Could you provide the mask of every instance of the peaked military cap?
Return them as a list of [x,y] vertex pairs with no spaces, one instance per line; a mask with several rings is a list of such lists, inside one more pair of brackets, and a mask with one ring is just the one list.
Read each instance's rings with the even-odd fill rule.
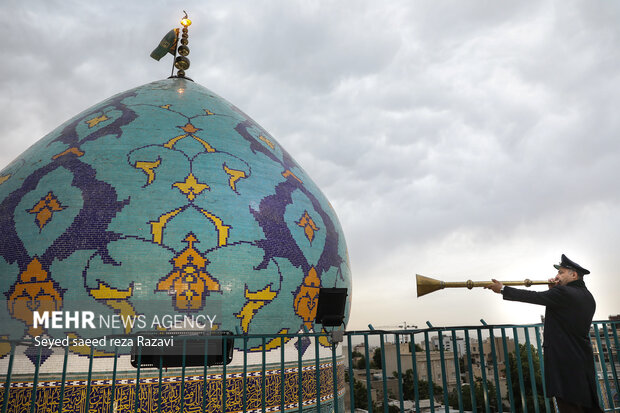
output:
[[557,270],[561,267],[570,269],[575,271],[581,275],[585,275],[590,273],[590,271],[580,266],[580,265],[566,257],[564,254],[562,254],[560,263],[554,266]]

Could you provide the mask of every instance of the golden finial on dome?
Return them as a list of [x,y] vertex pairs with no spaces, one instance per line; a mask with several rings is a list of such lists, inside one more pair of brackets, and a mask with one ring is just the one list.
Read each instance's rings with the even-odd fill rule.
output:
[[188,16],[187,12],[183,11],[185,15],[180,22],[183,27],[180,42],[182,44],[178,47],[177,51],[179,55],[175,59],[174,65],[177,69],[177,77],[185,77],[185,72],[190,66],[190,60],[186,57],[190,52],[188,45],[188,28],[192,23]]
[[[190,52],[188,45],[188,27],[193,23],[188,17],[187,11],[183,11],[184,15],[180,22],[182,29],[177,28],[173,29],[162,39],[160,43],[151,54],[152,59],[159,60],[168,53],[172,54],[175,57],[173,65],[171,77],[174,77],[174,68],[178,69],[176,77],[190,79],[185,77],[185,71],[190,67],[190,60],[186,57]],[[179,43],[179,33],[182,32],[180,41],[181,45],[177,48],[177,44]]]

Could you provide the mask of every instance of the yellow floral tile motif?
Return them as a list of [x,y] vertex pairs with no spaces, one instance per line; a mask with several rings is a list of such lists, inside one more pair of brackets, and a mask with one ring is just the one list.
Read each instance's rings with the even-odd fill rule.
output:
[[11,174],[6,174],[8,175],[0,175],[0,185],[7,181],[11,176]]
[[104,115],[99,116],[85,121],[89,128],[91,128],[97,125],[101,122],[108,120],[110,119],[104,114]]
[[189,122],[187,124],[182,127],[180,127],[182,130],[189,134],[192,134],[200,130],[201,129],[196,128],[194,125]]
[[152,241],[158,244],[161,244],[163,240],[163,231],[167,222],[175,216],[184,210],[184,206],[176,209],[164,214],[160,216],[158,220],[148,222],[151,225]]
[[294,305],[295,313],[303,319],[305,326],[310,330],[316,315],[319,291],[321,286],[321,282],[314,267],[311,267],[304,279],[295,296],[294,301]]
[[29,210],[27,212],[35,215],[35,223],[39,228],[41,231],[45,225],[52,219],[54,212],[58,212],[64,210],[66,207],[60,204],[60,203],[54,194],[51,191],[37,203]]
[[204,148],[205,148],[206,152],[212,153],[215,152],[215,149],[208,143],[202,139],[194,135],[191,135],[193,139],[200,143]]
[[10,353],[11,349],[11,343],[7,340],[9,340],[9,336],[7,335],[4,335],[0,336],[0,359]]
[[311,245],[314,238],[315,232],[319,230],[312,218],[311,218],[306,210],[304,213],[300,219],[300,220],[295,223],[299,226],[303,228],[306,237]]
[[272,150],[275,149],[275,146],[273,142],[264,136],[262,135],[260,135],[258,139],[262,141],[269,146]]
[[154,181],[155,177],[155,173],[154,169],[158,167],[161,163],[161,159],[159,158],[155,161],[136,161],[135,168],[140,169],[147,175],[147,182],[145,186],[150,185]]
[[[293,338],[289,337],[275,337],[266,342],[264,347],[261,345],[255,347],[251,347],[246,350],[249,352],[255,352],[270,351],[279,347],[289,342]],[[289,333],[289,329],[283,328],[276,334],[281,335],[285,335]]]
[[188,134],[184,134],[175,137],[171,139],[166,143],[163,146],[169,149],[172,149],[177,142],[182,139],[188,136]]
[[223,246],[227,244],[228,239],[230,232],[231,227],[224,224],[222,219],[207,211],[200,208],[198,209],[201,213],[213,223],[218,234],[218,246]]
[[[163,243],[164,230],[168,222],[180,213],[185,210],[187,206],[183,206],[163,214],[156,220],[148,222],[151,226],[152,242],[159,244]],[[222,219],[207,211],[196,207],[194,208],[207,218],[214,226],[218,234],[218,246],[226,245],[229,235],[231,227],[225,224]]]
[[34,257],[30,262],[25,270],[19,275],[19,279],[14,286],[7,302],[9,312],[13,318],[23,321],[28,327],[28,333],[32,336],[37,336],[43,333],[44,329],[40,326],[34,327],[33,320],[33,312],[37,311],[41,313],[49,311],[57,311],[61,309],[62,305],[62,299],[60,291],[57,287],[47,272],[43,268],[38,258]]
[[193,134],[203,129],[196,128],[190,121],[186,125],[182,126],[178,126],[178,128],[182,129],[185,133],[170,139],[162,146],[169,149],[173,149],[177,142],[189,136],[198,142],[205,148],[206,152],[212,153],[216,151],[209,143]]
[[244,294],[247,300],[248,300],[240,312],[233,315],[241,320],[241,324],[242,330],[246,333],[248,332],[249,326],[254,316],[258,311],[261,308],[271,301],[277,296],[277,292],[271,290],[271,285],[269,285],[261,290],[254,292],[250,292],[246,285]]
[[193,201],[197,195],[206,189],[209,189],[209,186],[198,182],[192,173],[190,173],[183,182],[177,182],[172,185],[178,188],[180,192],[186,195],[189,201]]
[[236,191],[236,184],[239,179],[246,178],[246,173],[244,172],[245,171],[232,169],[227,167],[227,166],[224,162],[223,167],[224,171],[230,176],[229,180],[229,184],[230,188],[234,191]]
[[106,283],[99,280],[98,287],[89,291],[90,295],[99,300],[126,300],[132,296],[133,292],[132,286],[125,290],[119,289],[114,288],[107,285]]
[[52,159],[57,159],[61,157],[69,154],[73,154],[77,156],[78,157],[84,156],[84,152],[75,147],[72,147],[64,151],[53,156]]
[[286,178],[291,177],[298,181],[298,182],[303,184],[302,180],[289,170],[287,168],[282,174],[283,177]]
[[193,244],[199,242],[195,235],[189,232],[184,240],[189,245],[172,259],[174,268],[165,278],[158,282],[155,292],[167,292],[175,297],[173,299],[173,304],[176,310],[183,311],[194,311],[201,310],[204,306],[206,296],[212,292],[221,292],[219,282],[206,271],[207,260],[195,249]]
[[[332,345],[327,337],[328,336],[321,336],[317,339],[319,340],[319,344],[323,346],[324,347],[331,347]],[[325,331],[324,328],[323,331]]]
[[[115,313],[126,319],[129,317],[136,316],[135,309],[129,300],[129,299],[133,294],[133,284],[127,289],[123,290],[108,286],[106,283],[99,280],[98,287],[90,290],[89,293],[92,297],[102,302],[106,305],[115,310]],[[126,323],[125,328],[125,334],[129,334],[132,327],[130,323]]]

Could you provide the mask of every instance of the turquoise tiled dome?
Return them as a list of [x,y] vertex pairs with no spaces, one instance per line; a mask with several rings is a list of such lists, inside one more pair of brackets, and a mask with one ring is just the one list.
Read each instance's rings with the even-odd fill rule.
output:
[[313,324],[319,287],[352,287],[344,234],[333,209],[319,189],[276,140],[240,110],[202,86],[184,79],[173,78],[154,82],[117,95],[75,116],[31,147],[0,173],[0,286],[6,300],[0,334],[12,339],[53,334],[100,335],[107,331],[48,331],[31,323],[34,305],[46,305],[45,309],[66,310],[88,307],[100,313],[132,315],[162,310],[170,314],[218,314],[214,325],[221,330],[272,334],[317,329]]

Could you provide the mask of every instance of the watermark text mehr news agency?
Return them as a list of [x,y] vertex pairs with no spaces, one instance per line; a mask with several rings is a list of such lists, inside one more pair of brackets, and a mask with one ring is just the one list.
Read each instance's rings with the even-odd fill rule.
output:
[[[40,313],[36,310],[33,314],[33,327],[42,326],[47,329],[107,329],[134,328],[144,329],[148,327],[152,330],[189,329],[212,330],[216,315],[201,314],[195,315],[166,314],[161,316],[155,315],[149,321],[144,314],[127,316],[115,314],[111,315],[101,315],[97,317],[93,311],[49,311]],[[58,346],[88,346],[92,345],[99,346],[134,346],[133,338],[123,338],[103,337],[95,339],[72,338],[56,339],[44,338],[38,335],[35,339],[36,345],[49,347]],[[148,338],[141,336],[135,336],[136,344],[148,346],[173,346],[173,338]]]

